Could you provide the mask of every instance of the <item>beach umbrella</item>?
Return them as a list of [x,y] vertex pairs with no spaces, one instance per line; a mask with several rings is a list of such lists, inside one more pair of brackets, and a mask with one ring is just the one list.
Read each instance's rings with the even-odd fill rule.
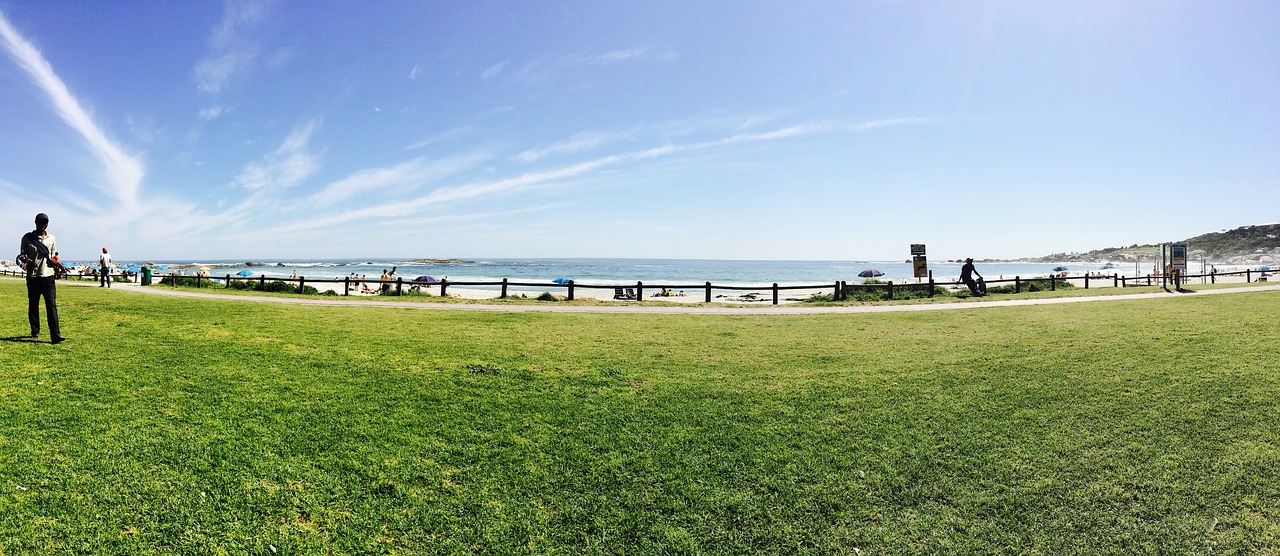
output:
[[562,276],[556,278],[551,282],[558,284],[566,284],[573,280],[571,278]]
[[435,283],[440,281],[433,276],[423,275],[414,279],[415,282],[431,283]]
[[252,274],[254,273],[250,270],[246,269],[237,273],[236,275],[245,277],[254,275]]
[[882,276],[885,274],[883,272],[876,269],[867,269],[862,271],[857,275],[860,277],[866,278]]
[[1059,266],[1052,269],[1054,270],[1052,271],[1059,272],[1070,270],[1066,267],[1062,266]]

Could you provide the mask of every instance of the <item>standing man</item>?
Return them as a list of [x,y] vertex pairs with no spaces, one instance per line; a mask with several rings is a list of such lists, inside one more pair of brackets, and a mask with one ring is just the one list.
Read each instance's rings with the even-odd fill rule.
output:
[[39,340],[40,331],[39,300],[43,295],[49,327],[51,343],[58,344],[65,340],[60,333],[56,302],[55,266],[50,253],[57,251],[56,238],[47,232],[49,220],[47,214],[41,213],[35,216],[36,229],[22,236],[19,253],[29,259],[26,265],[26,276],[29,304],[28,311],[32,340]]
[[972,258],[966,258],[961,270],[960,278],[968,287],[974,296],[981,296],[985,295],[985,287],[979,287],[979,283],[972,278],[975,273],[980,280],[983,277],[975,269]]
[[101,272],[100,273],[100,287],[106,287],[110,288],[111,279],[110,272],[111,258],[106,247],[103,247],[99,263]]

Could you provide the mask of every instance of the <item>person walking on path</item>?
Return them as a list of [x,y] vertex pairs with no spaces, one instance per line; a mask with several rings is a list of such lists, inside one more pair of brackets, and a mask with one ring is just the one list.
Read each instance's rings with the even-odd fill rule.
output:
[[106,287],[110,288],[111,280],[110,267],[112,260],[107,248],[103,247],[99,262],[101,272],[100,273],[100,287]]
[[35,218],[36,229],[23,235],[20,245],[20,254],[27,259],[25,266],[29,304],[28,311],[32,340],[38,340],[40,335],[39,301],[43,296],[48,321],[51,343],[58,344],[65,340],[61,335],[57,313],[56,298],[55,264],[50,255],[57,250],[56,238],[47,231],[49,217],[43,213],[38,213]]
[[977,275],[980,281],[982,278],[981,274],[977,272],[973,264],[973,258],[966,258],[961,270],[960,278],[968,287],[974,296],[986,296],[985,284],[981,284],[973,279],[973,275]]

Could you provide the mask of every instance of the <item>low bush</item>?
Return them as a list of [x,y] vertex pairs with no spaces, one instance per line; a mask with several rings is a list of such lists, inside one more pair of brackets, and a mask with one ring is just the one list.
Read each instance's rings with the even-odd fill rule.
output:
[[199,278],[182,276],[166,276],[158,282],[161,285],[174,285],[174,281],[177,280],[177,286],[188,287],[198,287],[203,288],[212,287],[217,285],[210,278],[204,277]]
[[[1021,292],[1028,293],[1042,291],[1050,291],[1054,289],[1054,284],[1052,284],[1050,279],[1033,279],[1021,281]],[[988,287],[988,294],[1010,294],[1019,293],[1015,284],[1007,284],[995,287]],[[1056,286],[1057,289],[1068,289],[1076,287],[1069,282],[1063,281],[1057,281]]]

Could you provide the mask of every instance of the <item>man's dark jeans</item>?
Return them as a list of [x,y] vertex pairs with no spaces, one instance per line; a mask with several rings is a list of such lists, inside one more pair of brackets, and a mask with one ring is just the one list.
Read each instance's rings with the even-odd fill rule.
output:
[[37,336],[40,332],[39,299],[43,295],[45,304],[51,338],[61,338],[57,312],[55,277],[46,277],[28,278],[27,283],[29,306],[29,318],[32,336]]

